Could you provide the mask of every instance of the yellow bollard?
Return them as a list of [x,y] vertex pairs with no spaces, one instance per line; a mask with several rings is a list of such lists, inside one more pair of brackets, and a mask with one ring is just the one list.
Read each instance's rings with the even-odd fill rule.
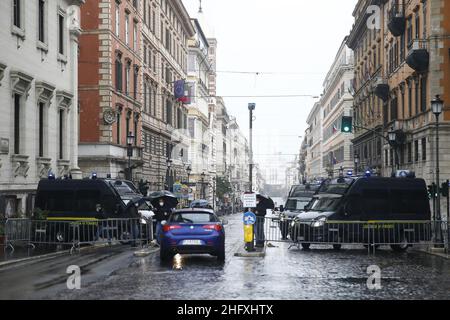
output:
[[253,229],[253,225],[244,225],[244,239],[245,243],[253,243],[254,239],[253,240],[254,234]]

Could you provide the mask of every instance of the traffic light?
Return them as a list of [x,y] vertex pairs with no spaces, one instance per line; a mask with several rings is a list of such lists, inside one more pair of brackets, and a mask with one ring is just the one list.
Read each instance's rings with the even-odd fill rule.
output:
[[442,183],[440,191],[442,196],[445,197],[449,197],[449,185],[448,181],[443,183]]
[[341,132],[346,133],[351,133],[352,131],[353,126],[352,123],[352,117],[348,116],[342,116],[341,127]]

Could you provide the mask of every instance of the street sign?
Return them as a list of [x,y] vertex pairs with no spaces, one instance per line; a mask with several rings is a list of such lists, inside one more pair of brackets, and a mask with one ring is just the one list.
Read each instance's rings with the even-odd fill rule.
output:
[[243,217],[244,223],[244,225],[254,225],[256,222],[256,215],[252,212],[246,212]]
[[245,193],[243,196],[243,207],[246,208],[256,208],[257,205],[256,200],[256,193]]

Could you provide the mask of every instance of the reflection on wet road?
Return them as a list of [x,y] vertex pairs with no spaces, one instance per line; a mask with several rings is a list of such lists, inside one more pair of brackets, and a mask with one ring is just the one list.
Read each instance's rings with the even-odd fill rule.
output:
[[[160,262],[158,253],[146,258],[135,259],[129,266],[116,270],[100,281],[95,281],[78,291],[70,292],[63,290],[50,298],[69,299],[242,299],[438,299],[450,299],[450,261],[437,257],[413,251],[401,254],[395,253],[389,250],[379,250],[375,256],[369,256],[364,248],[352,248],[339,251],[317,247],[310,251],[294,249],[288,250],[288,244],[282,243],[267,249],[266,258],[243,258],[233,257],[234,253],[242,243],[242,227],[239,216],[233,216],[226,229],[227,235],[226,245],[227,255],[225,263],[218,262],[215,257],[198,255],[175,256],[173,261],[165,264]],[[378,265],[381,270],[381,290],[369,290],[366,284],[368,276],[367,269],[369,265]]]

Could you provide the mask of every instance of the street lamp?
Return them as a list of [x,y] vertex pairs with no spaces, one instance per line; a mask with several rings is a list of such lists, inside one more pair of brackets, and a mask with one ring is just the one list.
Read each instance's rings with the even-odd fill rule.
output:
[[201,177],[201,181],[202,199],[205,199],[206,195],[205,197],[205,191],[204,182],[206,174],[203,172],[202,171]]
[[252,134],[253,128],[253,112],[256,108],[256,104],[254,103],[250,103],[248,104],[249,114],[249,153],[250,157],[249,170],[249,191],[253,193],[253,132]]
[[360,154],[355,153],[354,155],[355,171],[355,176],[357,176],[358,172],[359,155]]
[[439,247],[443,247],[442,246],[443,237],[442,239],[441,217],[441,213],[440,192],[440,177],[439,154],[439,117],[443,110],[444,102],[441,100],[439,95],[435,95],[437,96],[431,101],[431,107],[432,111],[436,117],[436,185],[438,189],[437,196],[436,216],[436,220],[438,224],[438,231],[436,235],[436,241],[439,245]]
[[127,136],[127,147],[128,165],[127,176],[127,180],[132,180],[132,175],[131,158],[133,155],[133,146],[135,139],[135,138],[132,132],[130,131]]
[[189,185],[190,180],[189,182],[190,179],[190,175],[192,171],[192,169],[190,165],[188,165],[186,169],[187,175],[187,182]]
[[395,164],[393,164],[392,169],[392,176],[395,176],[395,168],[399,169],[398,166],[397,146],[397,134],[393,127],[391,127],[391,129],[388,133],[388,139],[389,143],[393,149],[394,153],[394,160]]
[[172,160],[169,158],[167,158],[166,161],[167,167],[166,180],[167,190],[171,191],[170,190],[170,169],[172,164]]

